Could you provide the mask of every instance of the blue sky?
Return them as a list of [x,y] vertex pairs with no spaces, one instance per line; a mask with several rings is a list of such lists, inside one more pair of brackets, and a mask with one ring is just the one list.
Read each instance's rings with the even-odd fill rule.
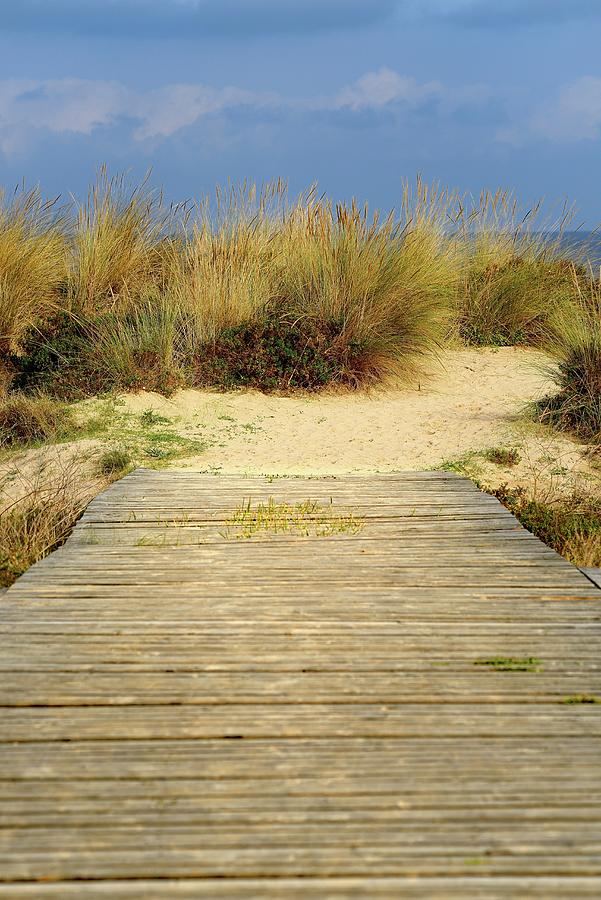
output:
[[398,203],[402,178],[424,177],[475,194],[485,187],[510,187],[527,203],[544,195],[552,205],[573,199],[589,225],[601,223],[600,165],[601,161],[601,0],[169,0],[0,0],[0,183],[9,188],[25,177],[27,184],[40,183],[46,193],[82,194],[98,166],[106,162],[113,172],[129,170],[137,177],[152,167],[154,183],[163,185],[170,199],[187,199],[211,191],[216,182],[286,178],[295,193],[315,181],[337,200],[354,196],[386,209]]

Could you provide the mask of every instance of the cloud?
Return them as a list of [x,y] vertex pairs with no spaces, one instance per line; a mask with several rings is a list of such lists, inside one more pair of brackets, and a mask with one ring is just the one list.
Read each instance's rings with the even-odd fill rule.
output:
[[601,136],[601,78],[585,76],[562,89],[556,101],[540,111],[532,118],[531,131],[533,135],[561,142],[572,142],[586,140],[595,140]]
[[467,122],[470,130],[482,127],[490,133],[497,122],[491,122],[491,90],[476,84],[453,89],[436,82],[420,82],[387,67],[365,74],[352,84],[323,96],[301,98],[248,90],[238,86],[217,87],[203,84],[170,84],[147,91],[132,88],[117,82],[74,79],[35,80],[31,79],[0,81],[0,150],[6,160],[25,156],[53,135],[101,144],[114,138],[131,158],[152,152],[155,147],[170,141],[172,146],[187,140],[205,148],[207,152],[226,141],[232,144],[248,133],[270,135],[264,139],[273,143],[286,130],[305,134],[308,128],[337,131],[387,128],[392,135],[402,129],[408,134],[414,129],[432,128],[446,120],[447,124]]
[[25,79],[11,79],[0,83],[0,148],[7,154],[18,149],[26,135],[32,131],[67,132],[89,135],[95,128],[112,123],[119,114],[124,114],[128,107],[128,91],[120,84],[113,82],[97,82],[74,79],[50,80],[42,82]]
[[166,138],[204,119],[236,109],[247,108],[259,119],[262,113],[280,114],[284,112],[309,115],[313,112],[325,113],[345,110],[352,115],[368,110],[377,112],[385,109],[414,110],[436,99],[447,104],[478,104],[480,95],[477,89],[451,92],[438,83],[421,83],[386,67],[361,77],[353,84],[331,95],[318,98],[290,99],[273,93],[249,91],[233,85],[220,88],[199,84],[173,84],[149,91],[136,91],[116,82],[75,79],[60,79],[40,81],[25,79],[0,81],[0,146],[7,152],[19,145],[22,138],[44,131],[89,135],[97,128],[111,126],[124,120],[131,121],[131,137],[137,141]]
[[201,85],[181,84],[166,86],[162,88],[134,98],[130,114],[139,119],[141,123],[134,133],[134,137],[139,140],[149,138],[168,137],[181,129],[191,125],[204,117],[238,107],[247,106],[258,108],[272,104],[277,104],[278,100],[274,95],[255,93],[234,87],[219,89]]
[[504,27],[534,25],[548,23],[560,23],[583,19],[601,19],[601,0],[429,0],[428,12],[431,17],[438,17],[460,25],[480,27]]
[[397,0],[290,0],[13,0],[7,0],[2,11],[3,31],[14,30],[42,33],[54,32],[65,33],[166,37],[250,36],[260,34],[303,33],[357,28],[388,20],[399,6]]
[[88,135],[101,126],[112,126],[126,118],[134,123],[133,139],[165,138],[206,116],[239,106],[250,105],[256,108],[273,102],[272,95],[253,93],[235,87],[215,88],[203,85],[173,84],[153,91],[137,92],[116,82],[67,79],[39,81],[20,79],[0,82],[0,148],[9,153],[20,147],[26,137],[42,131]]
[[369,73],[360,78],[353,86],[346,88],[338,94],[331,105],[335,108],[348,108],[352,110],[360,110],[368,108],[378,109],[393,103],[403,103],[413,106],[418,105],[433,96],[440,95],[442,89],[440,85],[435,83],[418,84],[413,78],[399,75],[396,71],[387,68],[383,68],[376,72]]

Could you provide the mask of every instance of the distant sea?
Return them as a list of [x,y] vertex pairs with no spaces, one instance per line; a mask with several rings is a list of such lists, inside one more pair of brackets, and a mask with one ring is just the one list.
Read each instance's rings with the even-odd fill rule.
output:
[[[565,231],[561,237],[561,247],[566,256],[574,258],[574,260],[591,266],[596,270],[601,269],[601,233],[581,230],[576,231]],[[557,234],[549,234],[549,239],[556,239]]]

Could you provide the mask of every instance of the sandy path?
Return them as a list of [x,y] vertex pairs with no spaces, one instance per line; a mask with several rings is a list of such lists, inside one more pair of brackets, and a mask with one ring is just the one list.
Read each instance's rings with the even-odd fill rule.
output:
[[520,444],[526,459],[524,465],[534,465],[538,459],[556,457],[570,468],[580,463],[581,449],[567,438],[542,438],[520,421],[525,403],[553,391],[553,384],[539,371],[546,357],[531,350],[507,348],[496,350],[468,350],[449,352],[428,382],[412,389],[286,397],[268,396],[255,392],[223,393],[186,390],[168,400],[155,394],[128,395],[125,399],[126,408],[135,413],[150,409],[178,420],[177,429],[194,438],[206,441],[207,449],[200,455],[176,462],[174,467],[226,473],[319,475],[432,468],[468,453],[497,445]]
[[[449,351],[428,380],[411,389],[383,389],[366,393],[337,393],[283,397],[245,391],[225,393],[185,390],[168,399],[155,393],[128,394],[118,399],[116,410],[132,413],[131,421],[140,425],[140,414],[149,409],[169,420],[163,427],[200,443],[206,448],[197,455],[176,459],[169,467],[224,474],[319,475],[433,469],[446,462],[460,462],[457,470],[493,488],[503,484],[522,484],[542,498],[575,491],[601,493],[600,473],[586,456],[586,448],[570,439],[534,425],[524,415],[524,405],[553,391],[555,386],[540,371],[548,359],[532,350],[506,349]],[[128,436],[100,436],[96,438],[36,448],[5,456],[0,463],[0,500],[7,502],[27,492],[35,479],[50,480],[75,465],[80,488],[95,494],[105,483],[94,470],[102,450],[129,441]],[[494,446],[518,447],[521,463],[510,468],[485,461],[478,453]],[[154,461],[138,451],[135,464],[152,466]],[[94,401],[81,406],[88,416],[94,409]]]

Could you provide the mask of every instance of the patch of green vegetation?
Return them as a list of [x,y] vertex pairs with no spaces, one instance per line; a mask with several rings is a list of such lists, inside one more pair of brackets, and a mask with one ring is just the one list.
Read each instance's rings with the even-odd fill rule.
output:
[[601,500],[593,496],[584,497],[577,495],[562,498],[553,503],[545,503],[530,497],[524,488],[510,488],[506,485],[502,485],[491,493],[508,509],[512,512],[524,527],[571,562],[579,566],[601,566]]
[[103,476],[116,478],[122,476],[132,469],[133,465],[133,461],[130,453],[125,447],[116,447],[106,450],[99,458],[97,464],[97,470],[99,474]]
[[473,665],[488,667],[498,671],[519,671],[534,672],[539,671],[542,665],[541,661],[535,657],[514,658],[512,657],[494,657],[487,659],[480,659],[475,661]]
[[471,451],[453,459],[444,460],[435,468],[440,471],[453,472],[461,476],[469,478],[479,485],[479,479],[481,475],[481,466],[479,462],[480,454],[476,451]]
[[141,414],[134,414],[122,409],[122,402],[117,398],[109,398],[93,403],[81,404],[77,410],[78,419],[81,420],[80,436],[95,438],[107,443],[109,452],[116,446],[129,455],[131,461],[142,460],[151,467],[159,467],[174,460],[201,453],[211,445],[211,441],[191,439],[177,432],[176,421],[148,410]]
[[155,413],[151,408],[143,412],[140,416],[140,422],[145,427],[152,427],[158,425],[167,425],[172,423],[168,418]]
[[568,696],[561,701],[564,704],[601,704],[601,699],[598,698],[592,695],[583,694],[579,695]]
[[259,503],[253,507],[251,500],[241,504],[226,522],[227,530],[223,536],[227,538],[251,538],[261,532],[276,534],[281,533],[290,533],[304,536],[327,537],[337,534],[357,534],[364,528],[364,521],[351,512],[335,514],[332,500],[327,507],[311,500],[296,504],[278,503],[271,497],[266,503]]
[[521,461],[521,457],[517,448],[499,446],[488,449],[484,453],[484,458],[489,462],[506,467],[512,467],[516,465]]
[[312,319],[291,319],[282,311],[272,310],[265,318],[224,330],[213,345],[203,349],[203,355],[196,362],[196,383],[201,386],[219,386],[225,389],[244,387],[257,387],[265,391],[298,388],[317,390],[332,381],[344,380],[345,367],[352,364],[352,354],[362,349],[348,344],[345,350],[346,359],[338,358],[336,343],[340,336],[340,328],[334,324],[319,323]]

